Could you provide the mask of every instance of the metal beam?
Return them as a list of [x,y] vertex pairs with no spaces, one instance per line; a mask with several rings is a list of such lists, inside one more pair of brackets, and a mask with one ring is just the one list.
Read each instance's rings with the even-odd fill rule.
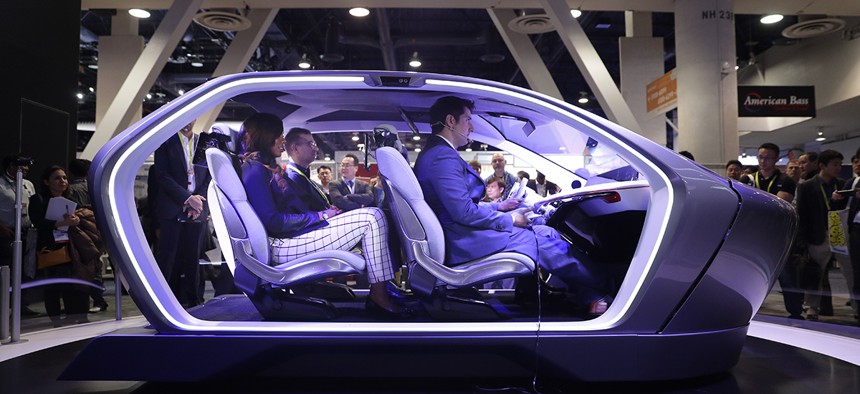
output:
[[397,63],[395,57],[393,43],[390,32],[390,23],[389,25],[387,14],[385,9],[378,9],[375,14],[376,14],[380,45],[386,70],[395,71],[397,70]]
[[641,132],[640,126],[621,93],[593,46],[580,25],[570,13],[570,8],[564,0],[541,0],[544,9],[552,20],[565,46],[609,119],[614,122],[636,132]]
[[130,125],[139,105],[146,93],[155,81],[166,63],[168,58],[184,34],[194,15],[204,0],[189,0],[182,2],[178,1],[174,2],[133,67],[128,77],[122,85],[101,122],[83,152],[81,158],[92,159],[100,148],[113,136]]
[[541,58],[533,44],[527,35],[515,32],[508,27],[508,23],[516,17],[515,11],[508,9],[497,9],[489,8],[487,12],[498,30],[531,89],[562,100],[564,100],[546,65]]
[[[279,10],[280,9],[253,9],[247,16],[251,23],[251,28],[238,32],[213,73],[212,78],[230,74],[242,72],[255,52]],[[222,103],[197,119],[196,130],[208,130],[216,120],[223,107]]]

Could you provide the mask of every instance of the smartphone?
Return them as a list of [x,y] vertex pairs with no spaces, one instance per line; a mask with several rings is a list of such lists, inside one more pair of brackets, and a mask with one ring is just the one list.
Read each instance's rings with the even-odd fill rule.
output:
[[860,189],[849,189],[845,190],[837,190],[836,193],[837,193],[844,196],[849,196],[854,194],[855,192],[860,191]]

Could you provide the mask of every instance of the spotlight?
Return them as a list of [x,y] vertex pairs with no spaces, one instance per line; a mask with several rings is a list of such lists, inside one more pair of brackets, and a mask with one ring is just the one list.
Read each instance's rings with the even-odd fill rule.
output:
[[133,16],[137,18],[145,19],[150,17],[151,15],[149,11],[142,9],[133,8],[128,10],[128,13]]
[[83,99],[84,97],[83,93],[80,93],[80,92],[76,94],[76,97],[79,99]]
[[190,63],[190,65],[193,67],[198,67],[196,68],[203,67],[203,63],[199,61],[195,61]]
[[89,69],[96,70],[98,69],[98,65],[96,64],[91,64],[87,66]]
[[183,89],[179,89],[177,93],[180,95],[184,95],[185,91]]
[[419,147],[415,147],[414,150],[416,152],[421,152],[421,148]]
[[362,7],[354,7],[349,10],[349,14],[356,17],[364,17],[368,16],[370,12],[369,9]]
[[411,138],[415,141],[419,141],[421,139],[420,135],[415,135]]
[[779,14],[770,14],[761,18],[760,21],[763,24],[771,24],[776,23],[780,21],[784,18],[783,15]]
[[578,8],[576,9],[571,9],[570,12],[571,14],[574,18],[578,18],[582,15],[582,11]]
[[148,93],[146,96],[146,99],[152,99],[152,95]]
[[310,62],[308,61],[307,56],[306,54],[303,54],[301,59],[299,63],[298,62],[298,67],[302,69],[309,69],[311,66]]
[[92,93],[96,90],[92,87],[89,87],[89,91]]
[[417,68],[421,66],[422,64],[417,55],[417,52],[413,52],[412,58],[411,58],[409,62],[409,66],[413,68]]
[[356,143],[360,139],[358,135],[353,135],[351,139],[353,140],[351,141],[356,141]]
[[815,139],[815,141],[820,142],[825,141],[826,139],[826,138],[822,136],[823,137],[819,137]]
[[468,147],[464,150],[467,152],[472,152],[472,148],[470,147]]
[[585,104],[589,102],[589,100],[587,92],[582,91],[581,93],[580,91],[580,98],[578,99],[578,103],[583,104]]

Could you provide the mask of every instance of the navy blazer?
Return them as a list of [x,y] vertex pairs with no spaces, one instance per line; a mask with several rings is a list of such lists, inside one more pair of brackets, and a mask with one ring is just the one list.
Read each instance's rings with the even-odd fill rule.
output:
[[329,184],[329,194],[332,204],[344,211],[350,211],[358,208],[375,206],[375,200],[373,188],[369,183],[354,179],[354,192],[350,193],[349,188],[344,181],[334,181]]
[[[153,170],[149,173],[154,175],[158,186],[155,194],[155,207],[157,218],[161,220],[176,220],[183,212],[183,205],[191,195],[200,195],[205,197],[211,177],[207,168],[202,166],[194,166],[195,180],[194,191],[190,192],[187,187],[187,154],[183,149],[179,135],[175,134],[162,144],[155,152]],[[208,215],[208,205],[203,203],[204,210],[200,217],[205,219]]]
[[445,265],[456,265],[497,252],[505,248],[509,242],[513,226],[513,216],[478,204],[484,194],[486,185],[482,178],[475,172],[443,138],[433,134],[418,157],[415,166],[416,176],[429,206],[435,213],[439,220],[445,236],[446,256]]
[[319,218],[318,212],[326,209],[328,203],[310,184],[308,179],[291,168],[287,168],[287,187],[283,191],[273,180],[273,174],[268,168],[258,161],[250,161],[242,164],[242,181],[250,204],[266,229],[268,235],[277,238],[287,238],[297,236],[325,226],[327,222]]

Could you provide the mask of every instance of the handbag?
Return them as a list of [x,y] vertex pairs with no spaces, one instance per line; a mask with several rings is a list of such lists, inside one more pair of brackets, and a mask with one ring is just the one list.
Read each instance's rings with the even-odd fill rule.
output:
[[848,237],[847,231],[848,227],[847,223],[848,209],[841,209],[843,210],[832,211],[828,211],[828,232],[832,252],[847,255],[848,253],[848,247],[847,243]]
[[37,255],[37,268],[42,269],[62,264],[70,263],[72,260],[68,250],[68,246],[67,245],[55,250],[51,250],[45,247],[40,250]]

